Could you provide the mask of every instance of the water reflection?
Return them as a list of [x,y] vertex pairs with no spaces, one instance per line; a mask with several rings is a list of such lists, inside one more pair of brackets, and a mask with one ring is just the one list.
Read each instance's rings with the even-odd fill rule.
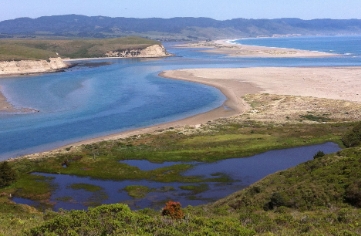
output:
[[[104,180],[95,179],[88,177],[81,177],[69,175],[57,174],[34,173],[34,174],[53,178],[51,181],[56,187],[51,196],[50,201],[53,205],[53,210],[66,209],[85,209],[90,206],[122,202],[128,204],[133,209],[139,209],[149,207],[157,209],[163,206],[165,201],[170,200],[180,201],[183,206],[204,204],[224,197],[234,192],[244,188],[264,177],[272,173],[292,167],[298,164],[312,159],[318,150],[327,153],[331,153],[340,150],[337,144],[328,142],[324,144],[270,151],[247,158],[233,158],[212,163],[192,162],[193,168],[183,173],[184,176],[198,175],[207,178],[215,178],[221,175],[226,175],[230,177],[232,181],[222,183],[209,181],[203,192],[197,193],[191,190],[185,190],[192,184],[196,189],[205,185],[175,182],[167,183],[144,180],[135,181],[126,180],[122,181]],[[181,163],[177,162],[152,163],[145,160],[130,160],[124,162],[130,165],[136,166],[145,171],[151,170]],[[135,199],[130,196],[124,189],[130,185],[137,185],[149,187],[149,192],[143,198]],[[37,206],[39,203],[20,198],[13,198],[13,202]],[[86,186],[84,187],[73,187],[75,186]]]

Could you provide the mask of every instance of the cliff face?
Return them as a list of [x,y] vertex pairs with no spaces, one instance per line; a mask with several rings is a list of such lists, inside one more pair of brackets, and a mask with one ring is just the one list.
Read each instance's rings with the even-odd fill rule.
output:
[[61,58],[50,58],[49,62],[45,60],[37,60],[39,61],[32,60],[10,61],[4,61],[0,62],[0,75],[24,74],[39,73],[48,72],[52,72],[68,67],[69,65],[64,62]]
[[131,58],[136,57],[143,58],[162,57],[168,56],[171,55],[167,53],[165,49],[162,45],[153,45],[143,49],[130,49],[119,51],[110,51],[105,54],[106,57],[118,57]]
[[[60,70],[68,67],[70,65],[66,64],[60,57],[58,58],[50,58],[50,61],[42,60],[32,60],[10,61],[0,61],[0,75],[11,75],[28,74],[37,73],[52,72]],[[162,57],[169,56],[165,49],[162,45],[153,45],[142,49],[131,49],[115,51],[110,51],[104,54],[104,57],[111,57],[134,58],[145,58]]]

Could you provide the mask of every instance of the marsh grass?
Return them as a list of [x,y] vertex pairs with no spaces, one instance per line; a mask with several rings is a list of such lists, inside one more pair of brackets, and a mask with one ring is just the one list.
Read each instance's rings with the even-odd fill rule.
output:
[[68,187],[74,190],[83,190],[91,192],[95,192],[103,190],[103,188],[102,187],[90,184],[82,183],[74,183],[76,184],[72,184],[69,186]]
[[130,196],[134,198],[141,198],[145,197],[148,193],[152,191],[153,190],[145,186],[137,185],[130,185],[124,188],[124,189],[128,194]]
[[[152,162],[177,161],[196,161],[211,162],[227,158],[243,157],[252,155],[270,150],[321,143],[328,141],[339,141],[342,134],[349,130],[353,124],[283,124],[261,123],[253,121],[234,123],[212,122],[203,128],[202,132],[198,132],[187,135],[179,134],[178,130],[165,130],[159,133],[134,136],[124,139],[108,141],[85,145],[56,155],[50,158],[37,159],[33,160],[24,159],[11,162],[13,169],[20,173],[18,181],[8,190],[17,196],[38,200],[48,200],[53,187],[50,180],[30,173],[37,172],[86,176],[99,179],[120,180],[151,180],[161,182],[203,183],[212,182],[226,182],[233,181],[227,176],[220,173],[216,174],[210,178],[199,176],[183,176],[182,173],[192,168],[193,164],[178,164],[149,171],[143,171],[136,167],[119,162],[123,160],[142,160],[146,159]],[[66,169],[62,166],[65,160],[68,164]]]
[[194,185],[186,185],[180,186],[180,189],[191,191],[194,195],[201,193],[208,190],[209,188],[208,184],[204,183],[200,184]]

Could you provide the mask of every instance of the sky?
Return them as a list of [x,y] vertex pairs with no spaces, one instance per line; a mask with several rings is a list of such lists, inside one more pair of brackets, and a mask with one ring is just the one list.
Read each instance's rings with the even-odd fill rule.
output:
[[256,19],[290,18],[313,19],[327,18],[338,19],[361,19],[361,0],[0,0],[0,21],[24,17],[36,18],[42,16],[73,14],[78,14],[90,16],[97,16],[122,17],[145,18],[159,17],[160,18],[185,17],[207,17],[220,20],[239,18]]

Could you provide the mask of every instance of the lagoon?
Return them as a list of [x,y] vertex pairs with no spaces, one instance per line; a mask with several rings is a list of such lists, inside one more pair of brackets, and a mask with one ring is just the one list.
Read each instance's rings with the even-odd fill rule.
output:
[[[212,202],[244,188],[272,173],[292,167],[307,161],[312,160],[314,155],[319,151],[326,153],[331,153],[336,152],[340,149],[338,145],[334,143],[327,143],[323,144],[270,151],[249,157],[243,158],[233,158],[210,163],[192,162],[193,168],[183,173],[184,176],[200,176],[208,181],[197,183],[166,182],[159,182],[144,180],[129,180],[119,181],[94,179],[89,177],[82,177],[60,174],[34,173],[33,174],[47,177],[54,187],[50,200],[51,206],[53,210],[65,209],[69,210],[74,209],[86,209],[90,206],[94,206],[102,204],[119,203],[119,202],[128,204],[133,209],[139,209],[148,208],[161,209],[167,200],[175,200],[180,202],[182,206],[193,205],[193,206]],[[149,169],[149,161],[132,160],[134,161],[125,161],[130,165],[134,165],[141,170],[148,171],[154,168],[161,168],[169,164],[175,165],[181,162],[165,163],[151,163],[153,168]],[[147,186],[151,191],[141,198],[133,198],[125,191],[125,187],[130,185]],[[26,199],[15,197],[12,200],[17,203],[27,204],[39,207],[42,207],[40,203]],[[222,182],[213,182],[212,179],[221,176],[228,177],[228,181]],[[73,188],[80,185],[91,186],[94,190],[88,190],[85,188]],[[201,192],[195,192],[186,188],[192,186]]]

